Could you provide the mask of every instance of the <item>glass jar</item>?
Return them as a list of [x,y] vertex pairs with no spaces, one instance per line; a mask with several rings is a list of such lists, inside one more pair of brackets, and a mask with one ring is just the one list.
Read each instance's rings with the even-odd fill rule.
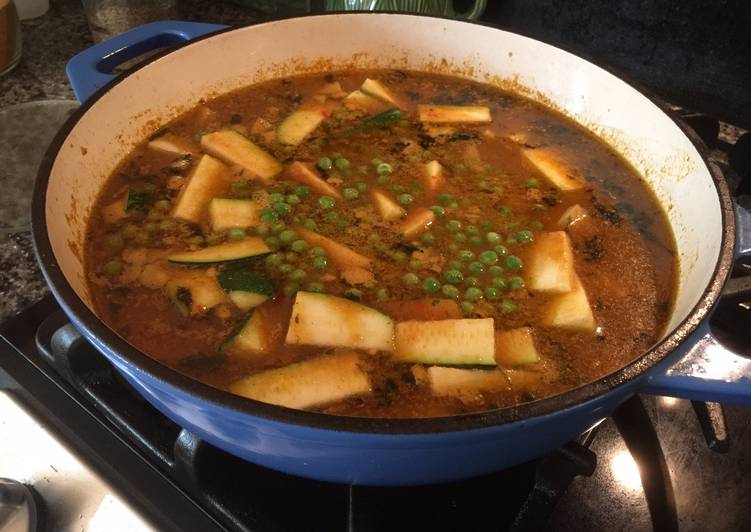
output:
[[82,0],[83,5],[87,20],[95,42],[99,42],[124,32],[134,27],[159,20],[172,20],[177,19],[177,0]]
[[0,0],[0,76],[10,71],[19,62],[21,55],[21,37],[20,24],[15,4],[12,0]]

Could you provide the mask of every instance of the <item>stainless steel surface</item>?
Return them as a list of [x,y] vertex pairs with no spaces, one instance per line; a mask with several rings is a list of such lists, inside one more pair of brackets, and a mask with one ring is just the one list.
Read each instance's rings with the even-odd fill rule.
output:
[[49,530],[64,532],[130,532],[154,530],[99,477],[67,449],[46,429],[38,423],[6,393],[0,391],[0,432],[3,436],[0,457],[0,476],[13,479],[34,487],[45,502]]

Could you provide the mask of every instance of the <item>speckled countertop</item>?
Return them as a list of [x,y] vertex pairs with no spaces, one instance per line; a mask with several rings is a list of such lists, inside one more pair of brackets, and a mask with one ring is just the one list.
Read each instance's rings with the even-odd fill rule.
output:
[[[13,71],[0,78],[0,111],[14,105],[41,100],[74,100],[65,72],[65,65],[70,58],[93,43],[81,5],[80,0],[51,0],[50,11],[42,17],[22,22],[23,49],[21,62]],[[5,319],[44,297],[47,289],[34,257],[32,240],[28,230],[0,237],[0,320]],[[305,1],[270,2],[263,0],[249,0],[245,3],[256,7],[244,7],[224,1],[178,0],[177,12],[179,19],[241,25],[265,19],[304,12]],[[0,220],[7,217],[0,207]]]

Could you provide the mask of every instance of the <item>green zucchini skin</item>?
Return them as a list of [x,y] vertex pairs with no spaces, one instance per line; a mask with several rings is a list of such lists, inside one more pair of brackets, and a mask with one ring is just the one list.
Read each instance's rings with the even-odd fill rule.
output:
[[192,251],[182,252],[173,254],[168,257],[168,261],[175,264],[192,265],[206,265],[238,262],[270,253],[271,249],[265,244],[262,239],[255,237],[251,237],[242,240],[224,243]]

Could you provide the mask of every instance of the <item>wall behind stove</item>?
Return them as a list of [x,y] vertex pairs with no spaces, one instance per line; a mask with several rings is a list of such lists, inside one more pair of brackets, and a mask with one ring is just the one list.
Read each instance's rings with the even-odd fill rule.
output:
[[624,0],[599,1],[577,0],[490,0],[484,19],[501,24],[515,31],[587,54],[598,64],[607,65],[651,89],[665,99],[718,117],[746,128],[751,128],[751,2],[747,0]]

